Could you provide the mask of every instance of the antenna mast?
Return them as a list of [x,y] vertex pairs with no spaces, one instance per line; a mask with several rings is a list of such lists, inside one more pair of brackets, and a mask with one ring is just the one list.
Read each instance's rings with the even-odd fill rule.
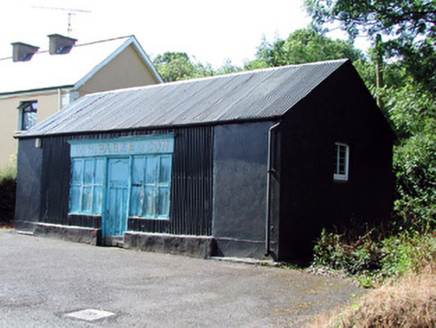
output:
[[55,7],[34,6],[32,6],[32,7],[32,8],[39,9],[54,10],[67,12],[68,17],[68,21],[67,36],[70,36],[70,32],[72,32],[71,21],[71,17],[72,15],[76,15],[78,13],[91,13],[91,11],[78,9],[63,8]]

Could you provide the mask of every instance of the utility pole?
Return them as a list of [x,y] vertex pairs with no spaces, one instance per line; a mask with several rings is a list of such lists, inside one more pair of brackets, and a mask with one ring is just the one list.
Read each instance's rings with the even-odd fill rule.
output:
[[377,98],[377,104],[381,110],[382,108],[383,110],[383,104],[380,92],[384,85],[383,78],[382,70],[383,62],[383,56],[381,46],[382,41],[381,39],[381,35],[377,33],[376,38],[376,44],[375,48],[376,52],[376,76]]
[[54,10],[59,11],[63,11],[67,13],[68,17],[68,21],[67,36],[70,36],[71,31],[72,33],[71,21],[71,17],[72,15],[76,15],[78,13],[91,13],[91,11],[84,10],[78,9],[63,8],[55,7],[34,6],[33,6],[32,8],[39,9]]

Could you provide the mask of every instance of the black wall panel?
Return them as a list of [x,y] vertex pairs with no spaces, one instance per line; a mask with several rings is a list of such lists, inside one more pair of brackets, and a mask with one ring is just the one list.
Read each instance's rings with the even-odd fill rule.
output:
[[35,139],[27,139],[19,141],[19,149],[17,165],[18,171],[16,196],[15,227],[19,230],[26,230],[32,228],[27,226],[27,222],[38,222],[40,217],[41,203],[41,183],[42,161],[42,149],[35,147]]
[[[212,218],[212,184],[213,128],[209,126],[165,130],[129,131],[110,133],[88,134],[69,136],[55,136],[44,138],[43,154],[41,215],[40,222],[70,225],[80,225],[98,228],[101,227],[101,219],[94,217],[77,216],[73,215],[68,216],[69,198],[70,164],[70,147],[67,140],[107,139],[120,137],[175,133],[175,148],[173,156],[170,216],[170,220],[156,220],[129,218],[128,223],[128,230],[194,235],[210,235]],[[19,142],[30,142],[30,140],[24,139]]]

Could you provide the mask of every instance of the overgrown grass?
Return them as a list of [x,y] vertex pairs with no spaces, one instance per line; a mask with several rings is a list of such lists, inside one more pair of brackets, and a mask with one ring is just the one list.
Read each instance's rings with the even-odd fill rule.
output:
[[9,227],[13,226],[15,206],[16,179],[16,165],[12,164],[11,165],[4,167],[0,169],[0,227]]
[[358,302],[348,306],[317,317],[311,327],[436,327],[436,234],[428,232],[424,233],[416,231],[385,234],[379,229],[373,228],[361,237],[352,239],[349,234],[323,231],[314,250],[314,261],[310,270],[318,270],[325,267],[324,272],[331,270],[337,271],[355,280],[361,287],[376,288],[371,291]]
[[435,274],[436,266],[428,266],[421,274],[408,274],[395,281],[393,280],[379,288],[372,291],[365,295],[359,302],[340,309],[318,316],[310,326],[326,328],[327,327],[436,327],[436,283]]

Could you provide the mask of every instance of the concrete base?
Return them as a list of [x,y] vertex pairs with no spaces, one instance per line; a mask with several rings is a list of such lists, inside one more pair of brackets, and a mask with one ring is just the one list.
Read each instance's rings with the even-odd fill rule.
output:
[[203,236],[173,235],[167,234],[147,233],[128,231],[124,233],[124,248],[153,252],[183,255],[200,258],[209,258],[214,254],[215,242],[213,237]]
[[64,240],[69,241],[83,243],[93,245],[101,245],[101,229],[89,228],[74,226],[69,226],[52,224],[42,223],[35,223],[33,233],[34,236],[50,237]]
[[267,256],[265,254],[265,241],[259,241],[245,240],[225,238],[219,237],[215,237],[216,241],[216,252],[215,256],[220,257],[250,258],[254,259],[265,260],[276,260],[277,258],[274,252],[276,248],[276,244],[273,242],[271,242],[271,248],[272,252]]

